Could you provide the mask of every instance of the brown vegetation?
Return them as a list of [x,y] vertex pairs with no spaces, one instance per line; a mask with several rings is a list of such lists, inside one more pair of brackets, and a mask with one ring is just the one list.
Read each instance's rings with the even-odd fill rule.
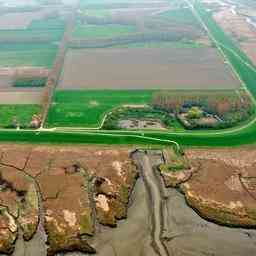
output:
[[[86,237],[94,235],[96,222],[106,225],[117,226],[117,220],[126,217],[129,197],[134,185],[137,173],[127,149],[110,149],[87,147],[73,147],[21,146],[1,145],[2,159],[0,163],[1,184],[0,197],[0,207],[8,206],[9,219],[6,218],[6,211],[0,211],[0,224],[2,217],[4,222],[0,231],[0,239],[2,234],[6,234],[7,240],[2,239],[2,247],[0,246],[0,252],[8,251],[13,249],[13,244],[17,235],[17,222],[21,225],[25,239],[30,239],[36,230],[39,216],[38,206],[44,214],[44,226],[48,236],[48,255],[54,255],[59,252],[66,252],[75,250],[88,253],[96,251],[90,246]],[[38,204],[37,189],[42,197],[42,205]],[[12,233],[7,233],[3,225],[13,229]],[[9,226],[12,219],[13,227]]]
[[[219,149],[213,150],[199,149],[186,150],[186,155],[189,160],[192,167],[189,176],[187,170],[180,170],[175,177],[170,176],[170,182],[166,185],[173,186],[179,186],[185,195],[188,204],[198,212],[200,216],[223,225],[246,227],[256,227],[255,189],[256,187],[255,171],[255,162],[256,150],[253,148],[243,149]],[[168,175],[164,178],[168,180]]]

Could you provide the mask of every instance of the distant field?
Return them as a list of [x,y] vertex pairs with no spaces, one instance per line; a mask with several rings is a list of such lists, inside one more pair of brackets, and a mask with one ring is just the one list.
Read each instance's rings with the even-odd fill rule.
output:
[[123,8],[121,9],[130,8],[137,8],[156,7],[160,7],[167,6],[169,2],[163,1],[119,1],[106,1],[96,2],[98,1],[92,2],[83,1],[81,2],[81,6],[82,8],[93,9],[116,9]]
[[30,24],[33,20],[40,19],[44,17],[47,13],[47,12],[42,10],[38,10],[38,11],[25,12],[21,12],[7,13],[0,16],[0,29],[26,29]]
[[12,43],[8,44],[0,44],[0,66],[5,67],[29,66],[38,66],[51,68],[57,53],[58,48],[57,45],[50,44],[34,43]]
[[[77,24],[73,34],[73,39],[69,45],[74,48],[104,48],[108,47],[125,48],[131,48],[136,47],[138,43],[142,49],[144,42],[146,48],[148,43],[154,42],[165,43],[165,47],[167,46],[166,42],[170,42],[179,43],[179,47],[192,48],[200,46],[199,41],[203,44],[210,45],[205,32],[189,8],[184,8],[183,5],[173,2],[169,3],[168,1],[164,2],[136,1],[138,2],[114,1],[105,1],[101,2],[82,1],[81,12],[78,16]],[[190,42],[190,44],[184,44],[184,42]],[[86,4],[89,6],[82,6]]]
[[0,108],[0,127],[7,127],[11,125],[12,124],[14,119],[16,119],[21,125],[22,126],[27,126],[30,124],[32,116],[39,113],[41,108],[39,105],[2,105],[1,103]]
[[48,114],[47,125],[49,127],[56,127],[60,126],[67,127],[96,127],[99,125],[104,114],[114,108],[124,104],[147,104],[151,102],[153,91],[104,91],[85,91],[87,90],[79,91],[74,91],[70,90],[68,91],[57,91],[54,97],[53,102]]
[[58,87],[58,89],[117,89],[121,90],[134,89],[196,89],[200,90],[205,89],[213,90],[220,89],[236,89],[240,87],[240,83],[234,76],[229,67],[225,65],[215,49],[209,48],[188,49],[166,48],[157,49],[156,47],[149,49],[106,49],[84,50],[69,50],[66,57],[62,74]]
[[28,88],[23,88],[24,90],[18,89],[20,88],[16,88],[15,87],[16,91],[0,91],[0,105],[2,104],[11,106],[12,105],[22,105],[39,104],[42,102],[43,92],[42,94],[42,89],[35,90]]
[[157,16],[160,18],[171,23],[177,23],[187,25],[198,25],[199,28],[200,26],[200,25],[198,21],[189,8],[180,8],[178,9],[170,10],[160,14]]
[[28,66],[38,66],[51,68],[57,53],[58,47],[58,43],[61,39],[64,32],[64,20],[57,17],[55,18],[51,18],[40,20],[33,21],[27,29],[5,30],[0,30],[0,66],[5,67]]
[[84,24],[86,25],[77,25],[74,31],[73,36],[76,38],[89,38],[87,39],[94,38],[107,38],[120,35],[125,35],[136,32],[136,27],[131,25],[120,25],[116,24],[104,25],[90,25]]
[[101,18],[109,17],[111,14],[112,13],[108,10],[104,9],[88,9],[86,8],[81,10],[83,14],[84,15],[85,15]]
[[4,30],[0,30],[0,42],[15,40],[18,42],[23,42],[23,41],[27,42],[32,41],[30,42],[35,42],[38,40],[45,40],[49,42],[53,41],[57,41],[60,40],[63,34],[65,25],[64,20],[58,17],[54,17],[56,18],[50,18],[39,20],[35,20],[25,29],[16,29]]

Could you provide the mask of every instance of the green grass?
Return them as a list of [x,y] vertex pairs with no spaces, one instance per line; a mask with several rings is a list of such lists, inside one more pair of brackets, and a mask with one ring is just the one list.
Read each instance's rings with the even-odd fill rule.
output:
[[95,38],[109,38],[115,36],[122,35],[126,35],[137,32],[136,31],[136,27],[131,25],[120,25],[116,24],[104,25],[80,25],[78,24],[75,29],[73,33],[73,36],[77,38],[86,38],[90,39]]
[[0,127],[8,127],[12,125],[14,117],[18,122],[19,122],[21,126],[29,126],[33,114],[38,114],[40,111],[41,107],[38,105],[0,105]]
[[49,127],[98,127],[105,113],[110,111],[114,108],[120,106],[124,104],[147,104],[151,102],[153,91],[83,91],[74,91],[71,90],[67,91],[56,91],[54,97],[53,102],[48,114],[47,125]]
[[56,45],[50,44],[23,43],[18,43],[14,44],[0,44],[0,66],[8,66],[12,67],[21,66],[38,66],[51,68],[54,62],[57,52],[58,48]]

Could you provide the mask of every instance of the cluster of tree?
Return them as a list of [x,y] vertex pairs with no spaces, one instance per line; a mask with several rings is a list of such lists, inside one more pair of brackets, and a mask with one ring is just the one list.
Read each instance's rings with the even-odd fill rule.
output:
[[128,44],[133,43],[154,42],[166,41],[171,42],[175,42],[183,40],[186,37],[186,33],[182,34],[183,33],[153,32],[147,32],[145,33],[138,33],[127,35],[121,36],[117,36],[112,38],[86,39],[79,39],[71,40],[69,43],[69,47],[74,48],[99,48],[110,47],[116,45]]
[[166,127],[172,127],[172,125],[175,120],[175,118],[171,115],[170,115],[165,111],[157,109],[149,108],[129,108],[125,107],[127,108],[120,108],[112,112],[113,113],[106,118],[104,125],[104,129],[111,129],[111,130],[115,129],[119,129],[118,124],[119,121],[123,119],[140,119],[157,120],[161,121]]
[[23,78],[25,77],[21,78],[18,78],[14,81],[13,86],[16,87],[43,87],[45,86],[47,81],[47,77],[27,77]]
[[161,32],[168,33],[181,34],[186,37],[187,40],[192,40],[202,35],[202,31],[193,29],[190,25],[183,25],[181,28],[175,21],[169,22],[171,21],[161,19],[157,16],[152,18],[153,17],[148,17],[143,20],[143,24],[141,24],[142,20],[136,16],[132,15],[107,15],[102,17],[90,15],[85,14],[79,16],[79,21],[81,24],[104,25],[116,24],[121,25],[131,25],[136,26],[139,28],[143,27],[143,32],[146,28],[148,30]]
[[[186,113],[192,109],[191,115],[201,116],[201,112],[195,110],[201,109],[205,113],[216,116],[219,120],[218,125],[214,124],[214,128],[224,128],[231,127],[240,122],[246,120],[255,112],[252,101],[249,95],[245,92],[241,92],[239,95],[235,94],[214,94],[210,93],[206,95],[181,95],[165,93],[159,93],[154,96],[153,101],[153,106],[156,108],[165,110],[176,115],[183,113]],[[198,128],[209,128],[207,123],[205,124],[202,123]]]

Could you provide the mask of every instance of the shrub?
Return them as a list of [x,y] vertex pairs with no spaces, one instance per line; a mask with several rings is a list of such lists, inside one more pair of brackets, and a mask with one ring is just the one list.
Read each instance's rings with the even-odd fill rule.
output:
[[187,117],[190,119],[198,119],[202,117],[203,116],[203,112],[200,108],[195,106],[196,107],[192,107],[189,109]]

